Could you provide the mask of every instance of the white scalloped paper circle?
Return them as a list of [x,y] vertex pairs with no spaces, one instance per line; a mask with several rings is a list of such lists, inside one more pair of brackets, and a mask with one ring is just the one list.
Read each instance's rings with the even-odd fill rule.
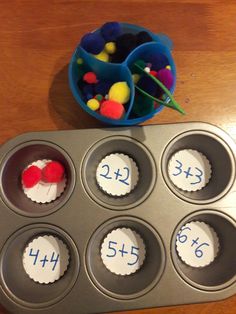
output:
[[132,158],[127,155],[120,153],[116,153],[114,154],[110,154],[103,158],[99,164],[96,170],[96,180],[100,188],[106,193],[113,196],[118,197],[124,196],[130,194],[135,187],[138,183],[139,177],[139,173],[138,168],[136,162]]
[[213,228],[204,222],[196,221],[192,221],[182,226],[177,235],[176,240],[176,249],[179,256],[182,261],[189,266],[198,268],[207,266],[213,262],[218,254],[220,247],[219,240],[218,236]]
[[69,251],[67,247],[63,241],[56,237],[51,235],[44,235],[33,239],[27,246],[24,251],[23,256],[23,265],[24,269],[30,278],[36,282],[43,284],[47,284],[52,283],[58,280],[63,276],[67,269],[69,264]]
[[132,274],[139,270],[142,266],[144,262],[146,255],[146,250],[144,242],[140,235],[135,231],[128,228],[117,228],[107,234],[101,246],[101,257],[104,264],[108,270],[117,275],[121,275],[123,276]]

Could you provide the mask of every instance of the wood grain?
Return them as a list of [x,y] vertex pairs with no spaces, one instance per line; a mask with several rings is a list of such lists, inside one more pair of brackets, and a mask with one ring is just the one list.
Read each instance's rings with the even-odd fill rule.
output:
[[[102,125],[90,117],[81,110],[74,100],[69,89],[67,76],[68,64],[73,51],[83,34],[98,27],[106,21],[115,20],[142,25],[156,33],[161,32],[168,34],[174,41],[174,49],[173,53],[177,68],[177,84],[175,96],[188,113],[185,117],[166,109],[145,124],[154,124],[189,121],[204,121],[218,125],[236,138],[236,38],[235,34],[236,26],[236,0],[214,1],[206,0],[158,1],[152,0],[86,1],[10,0],[0,0],[0,7],[0,144],[17,135],[24,132],[42,130],[55,130],[98,127]],[[224,301],[206,304],[182,306],[130,312],[140,314],[163,314],[167,313],[176,314],[222,314],[231,314],[236,313],[236,296]],[[1,313],[6,313],[2,308]]]

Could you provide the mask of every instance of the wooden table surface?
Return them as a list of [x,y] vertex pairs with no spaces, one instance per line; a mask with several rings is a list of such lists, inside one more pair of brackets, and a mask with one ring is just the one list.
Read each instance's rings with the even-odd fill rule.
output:
[[[70,58],[73,51],[83,34],[98,27],[107,21],[115,20],[141,25],[157,33],[162,32],[167,34],[173,39],[174,47],[173,55],[177,66],[177,85],[175,95],[178,102],[185,108],[187,115],[182,116],[176,112],[166,109],[145,124],[155,124],[190,121],[203,121],[215,124],[229,132],[232,136],[236,136],[236,0],[215,1],[211,0],[154,1],[144,0],[95,1],[37,0],[0,0],[0,144],[17,135],[24,132],[42,130],[61,130],[97,127],[103,126],[82,111],[73,98],[68,86],[67,71]],[[142,314],[166,313],[177,314],[221,314],[231,314],[236,313],[236,295],[224,301],[206,304],[173,307],[131,312]],[[1,313],[7,313],[2,308]]]

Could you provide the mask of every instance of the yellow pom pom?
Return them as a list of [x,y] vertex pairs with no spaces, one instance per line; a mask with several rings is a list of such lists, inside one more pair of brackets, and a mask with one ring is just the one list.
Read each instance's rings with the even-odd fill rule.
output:
[[95,111],[99,109],[100,108],[100,104],[98,100],[96,99],[91,99],[87,101],[87,105],[91,110]]
[[104,50],[103,51],[96,55],[94,55],[95,58],[101,61],[105,62],[109,62],[109,57],[108,53]]
[[117,82],[112,85],[109,91],[108,96],[109,100],[113,100],[118,102],[122,104],[124,104],[128,102],[130,98],[130,89],[127,83],[125,82]]
[[167,69],[171,70],[171,66],[169,65],[167,65],[166,68]]
[[80,65],[84,64],[83,63],[83,59],[82,58],[78,58],[77,60],[77,64]]
[[132,77],[134,84],[137,84],[138,80],[139,82],[140,76],[139,74],[138,74],[133,74]]
[[116,51],[116,44],[113,42],[107,42],[105,46],[105,49],[108,54],[114,54]]

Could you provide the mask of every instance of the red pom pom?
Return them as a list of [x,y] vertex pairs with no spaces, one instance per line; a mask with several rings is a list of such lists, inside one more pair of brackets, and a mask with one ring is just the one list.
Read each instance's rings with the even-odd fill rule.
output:
[[60,163],[56,161],[50,161],[52,162],[48,162],[44,168],[42,170],[42,178],[44,182],[51,183],[56,183],[60,182],[63,178],[65,170],[61,163]]
[[22,181],[23,185],[27,188],[30,188],[34,186],[40,181],[41,177],[41,169],[36,166],[32,165],[23,171],[22,176]]
[[86,83],[90,84],[94,84],[98,82],[96,75],[94,72],[86,72],[88,73],[84,74],[83,79]]
[[115,119],[119,119],[123,116],[125,109],[124,111],[124,107],[121,103],[111,100],[107,100],[103,102],[102,103],[100,109],[100,114],[108,118]]
[[150,74],[154,76],[155,77],[157,77],[157,71],[152,70],[151,72],[150,70]]

